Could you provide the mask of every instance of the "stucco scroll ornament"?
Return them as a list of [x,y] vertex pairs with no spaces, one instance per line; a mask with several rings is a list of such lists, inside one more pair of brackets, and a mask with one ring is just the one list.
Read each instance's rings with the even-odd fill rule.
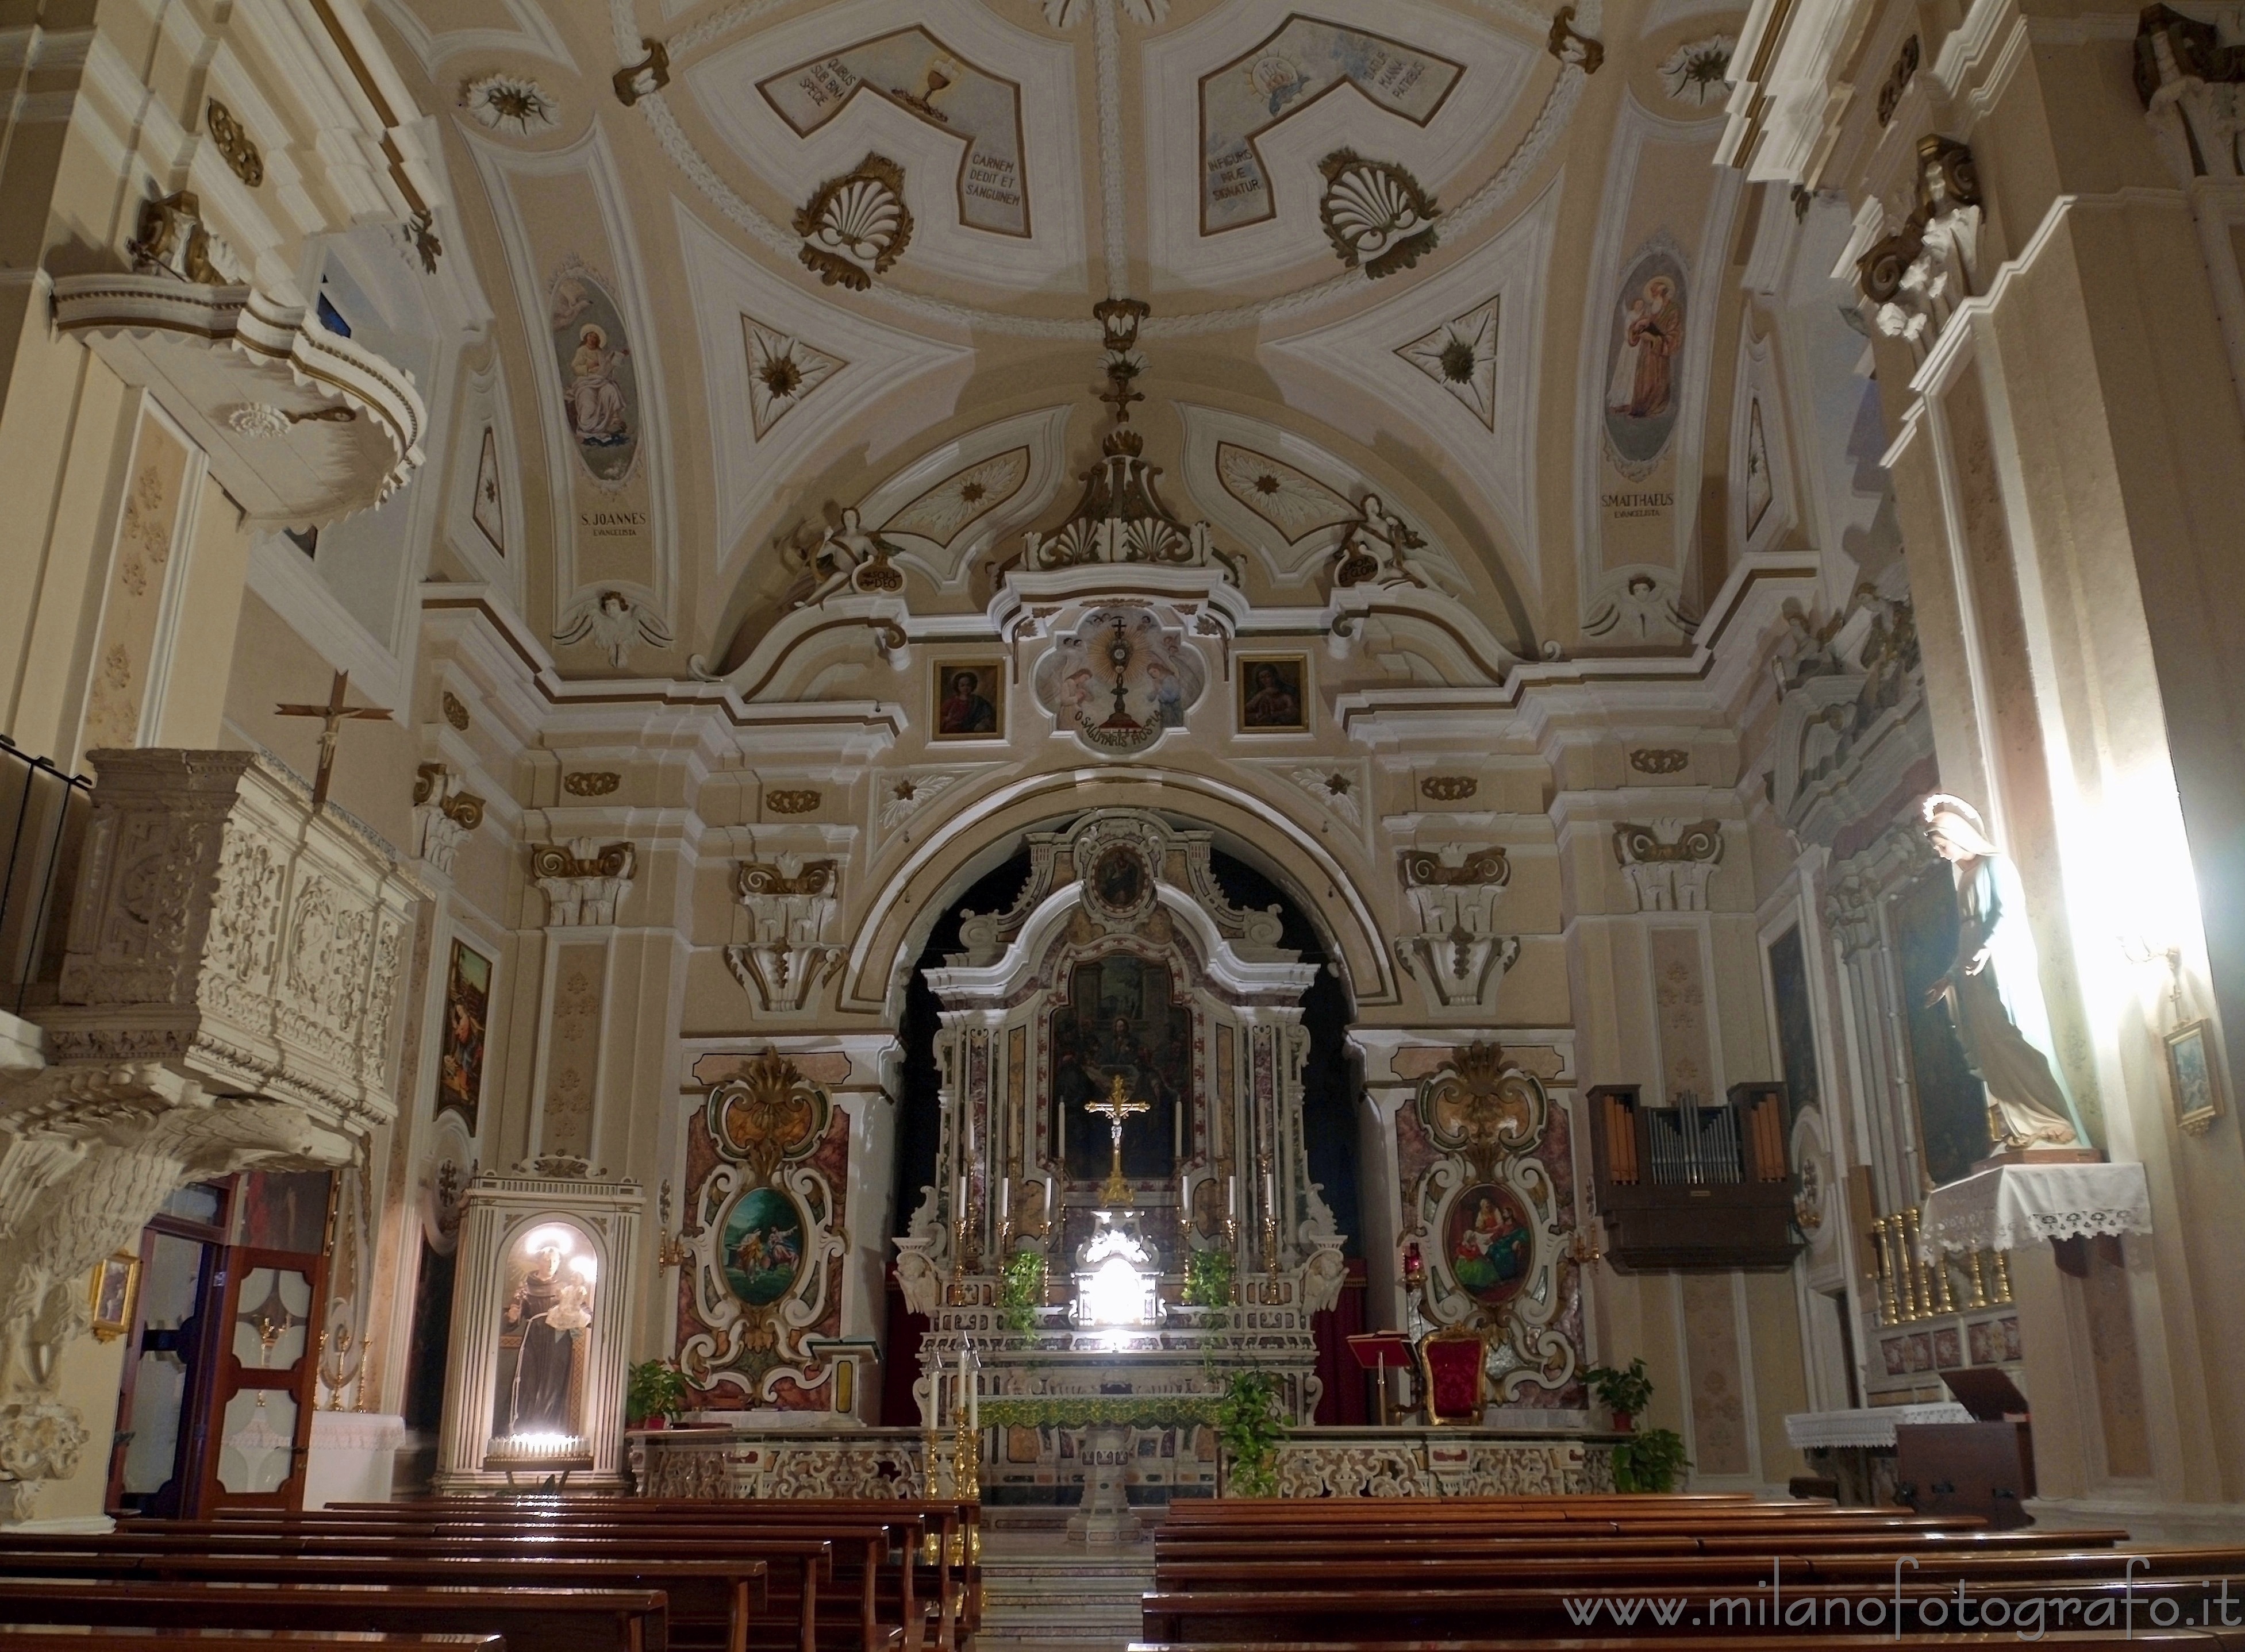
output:
[[1690,823],[1664,818],[1649,825],[1618,823],[1613,837],[1616,855],[1641,911],[1706,910],[1706,883],[1720,861],[1724,838],[1719,821],[1709,820]]
[[1419,933],[1397,938],[1394,949],[1400,964],[1416,977],[1442,1007],[1494,1006],[1495,986],[1519,958],[1520,937],[1496,933],[1495,919],[1509,877],[1509,859],[1501,845],[1471,850],[1452,844],[1438,850],[1414,850],[1399,856],[1398,876],[1419,920]]
[[704,1387],[731,1385],[768,1400],[778,1378],[788,1376],[806,1390],[824,1381],[826,1373],[803,1343],[827,1310],[831,1260],[846,1252],[846,1237],[835,1228],[835,1188],[811,1159],[827,1133],[832,1110],[826,1094],[777,1051],[767,1051],[752,1060],[743,1074],[714,1087],[705,1105],[704,1123],[721,1159],[693,1195],[695,1256],[691,1310],[701,1328],[682,1340],[678,1361],[692,1382]]
[[1899,229],[1870,247],[1857,261],[1859,283],[1881,332],[1906,341],[1922,357],[1962,301],[1976,292],[1982,201],[1971,152],[1964,145],[1933,133],[1919,140],[1916,206]]
[[1406,554],[1424,546],[1426,540],[1400,517],[1387,509],[1380,495],[1367,492],[1361,502],[1360,519],[1346,527],[1335,553],[1333,580],[1338,588],[1368,584],[1408,584],[1423,587],[1428,584],[1414,570]]
[[792,605],[798,607],[822,605],[829,597],[847,590],[865,594],[892,594],[903,589],[904,577],[890,560],[900,548],[863,525],[857,507],[844,507],[838,525],[827,527],[814,544],[799,551],[810,581],[804,593]]
[[1406,169],[1396,164],[1367,159],[1346,148],[1329,152],[1318,165],[1326,186],[1319,200],[1319,219],[1337,256],[1350,268],[1361,268],[1368,279],[1378,279],[1411,267],[1439,244],[1434,222],[1440,214],[1434,200]]
[[851,173],[824,181],[793,217],[793,227],[803,239],[798,259],[824,283],[861,291],[870,288],[874,276],[885,274],[902,255],[910,241],[914,222],[904,199],[904,168],[887,158],[870,152]]
[[736,979],[767,1013],[802,1010],[811,991],[841,967],[845,950],[827,938],[838,907],[839,863],[832,858],[808,859],[798,854],[780,854],[769,862],[743,862],[738,868],[739,901],[749,915],[753,934],[748,942],[726,945],[724,956]]
[[1539,1078],[1509,1060],[1497,1044],[1475,1044],[1456,1053],[1422,1086],[1417,1103],[1420,1122],[1444,1154],[1416,1183],[1407,1214],[1421,1242],[1431,1241],[1435,1257],[1427,1277],[1428,1314],[1439,1324],[1475,1324],[1499,1331],[1489,1339],[1489,1368],[1502,1397],[1510,1400],[1529,1386],[1557,1390],[1573,1378],[1580,1352],[1557,1324],[1571,1299],[1562,1276],[1563,1253],[1558,1188],[1536,1153],[1550,1124],[1550,1106]]

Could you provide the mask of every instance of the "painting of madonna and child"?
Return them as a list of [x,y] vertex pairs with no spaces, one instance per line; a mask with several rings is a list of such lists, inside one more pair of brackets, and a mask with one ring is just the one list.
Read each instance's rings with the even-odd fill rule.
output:
[[1065,1143],[1066,1174],[1071,1181],[1098,1181],[1107,1175],[1111,1150],[1109,1121],[1085,1110],[1087,1104],[1109,1096],[1116,1076],[1123,1079],[1126,1096],[1149,1104],[1149,1111],[1128,1118],[1124,1128],[1122,1161],[1125,1176],[1139,1181],[1168,1179],[1175,1174],[1177,1145],[1190,1127],[1189,1107],[1192,1073],[1192,1016],[1189,1005],[1172,1002],[1175,982],[1167,965],[1131,956],[1118,955],[1078,964],[1070,975],[1068,999],[1050,1013],[1049,1039],[1054,1138]]

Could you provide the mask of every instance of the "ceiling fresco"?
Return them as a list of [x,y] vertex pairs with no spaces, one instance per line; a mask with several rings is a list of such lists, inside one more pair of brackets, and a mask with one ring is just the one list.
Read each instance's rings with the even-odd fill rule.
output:
[[[371,10],[432,111],[454,190],[446,231],[471,261],[495,311],[443,459],[475,539],[453,577],[486,579],[499,562],[569,674],[722,669],[747,654],[805,588],[806,559],[849,520],[929,603],[981,607],[1001,540],[1055,525],[1094,457],[1095,303],[1142,300],[1132,429],[1246,577],[1276,595],[1310,580],[1370,497],[1423,544],[1417,564],[1521,655],[1685,649],[1694,612],[1772,507],[1721,498],[1734,431],[1729,381],[1757,370],[1725,272],[1750,229],[1733,178],[1713,167],[1728,52],[1743,11],[1693,0],[1585,0],[1553,10],[1520,0],[1395,0],[1377,11],[1296,0],[753,0],[694,4],[676,0],[378,0]],[[607,592],[634,615],[623,660],[577,622]]]

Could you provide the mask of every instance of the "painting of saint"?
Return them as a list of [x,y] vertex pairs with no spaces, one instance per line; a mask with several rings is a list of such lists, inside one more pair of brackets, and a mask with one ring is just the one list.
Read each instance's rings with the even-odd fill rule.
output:
[[721,1236],[722,1271],[728,1286],[743,1303],[752,1307],[767,1307],[784,1297],[793,1287],[802,1269],[805,1245],[803,1216],[792,1200],[777,1188],[759,1186],[742,1194],[727,1215]]
[[939,662],[935,667],[937,711],[934,737],[939,740],[1003,739],[1003,666],[998,662]]
[[591,1324],[596,1262],[581,1234],[564,1223],[552,1223],[531,1232],[518,1244],[509,1263],[510,1288],[503,1308],[500,1331],[501,1367],[494,1433],[501,1437],[576,1433],[583,1352]]
[[1113,955],[1078,965],[1071,974],[1069,1001],[1054,1009],[1049,1025],[1055,1136],[1066,1143],[1067,1175],[1071,1181],[1101,1181],[1107,1173],[1110,1148],[1108,1121],[1083,1111],[1087,1103],[1106,1097],[1118,1075],[1129,1097],[1150,1103],[1150,1112],[1127,1120],[1123,1139],[1123,1173],[1136,1181],[1172,1177],[1177,1144],[1187,1126],[1192,1067],[1192,1016],[1189,1005],[1172,1003],[1173,978],[1167,966],[1132,956]]
[[1299,656],[1242,660],[1239,664],[1240,706],[1238,726],[1243,732],[1306,732],[1306,660]]
[[573,261],[558,277],[549,296],[549,322],[561,389],[566,426],[578,452],[596,483],[619,484],[629,475],[636,457],[640,430],[638,388],[625,325],[614,299],[600,281]]
[[1517,1295],[1526,1283],[1532,1251],[1529,1219],[1516,1194],[1496,1183],[1482,1183],[1468,1188],[1454,1202],[1447,1225],[1445,1246],[1452,1275],[1460,1288],[1482,1304],[1497,1307]]
[[471,1137],[477,1130],[492,966],[492,961],[455,938],[448,976],[444,1017],[440,1049],[437,1104],[439,1112],[449,1109],[459,1114]]
[[1611,326],[1604,419],[1610,448],[1622,469],[1640,473],[1661,457],[1675,428],[1679,410],[1681,353],[1685,340],[1686,291],[1682,267],[1672,252],[1659,247],[1640,254],[1623,278]]

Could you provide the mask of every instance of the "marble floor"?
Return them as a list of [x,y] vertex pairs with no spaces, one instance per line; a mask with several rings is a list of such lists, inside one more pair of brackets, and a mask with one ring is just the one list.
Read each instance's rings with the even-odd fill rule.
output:
[[1097,1547],[1070,1542],[1065,1535],[1066,1510],[986,1510],[982,1560],[983,1615],[968,1652],[1093,1652],[1094,1648],[1116,1652],[1141,1636],[1140,1597],[1152,1585],[1154,1549],[1149,1538],[1124,1546]]

